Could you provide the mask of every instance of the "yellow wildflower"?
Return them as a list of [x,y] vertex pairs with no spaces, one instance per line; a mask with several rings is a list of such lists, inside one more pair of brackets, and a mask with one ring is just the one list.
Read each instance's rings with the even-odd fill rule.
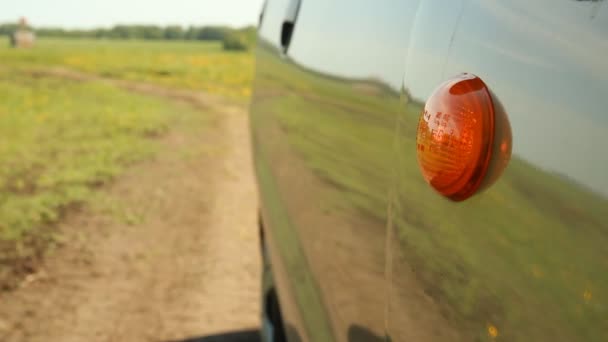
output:
[[587,290],[585,290],[583,294],[583,300],[584,298],[585,302],[589,302],[592,298],[592,294],[591,291]]
[[487,329],[488,333],[491,338],[495,338],[499,335],[497,327],[492,324],[488,324]]

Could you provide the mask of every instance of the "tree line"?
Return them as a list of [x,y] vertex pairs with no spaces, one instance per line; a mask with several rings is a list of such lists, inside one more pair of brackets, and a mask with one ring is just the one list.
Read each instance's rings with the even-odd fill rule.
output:
[[[33,29],[39,37],[68,38],[111,39],[131,39],[154,40],[187,40],[210,41],[222,41],[225,49],[232,50],[247,50],[255,40],[255,27],[246,27],[238,29],[225,26],[194,26],[184,27],[176,25],[163,26],[151,25],[116,25],[110,28],[80,29],[68,29],[43,27]],[[0,24],[0,35],[9,35],[19,28],[18,24],[9,23],[5,24]]]

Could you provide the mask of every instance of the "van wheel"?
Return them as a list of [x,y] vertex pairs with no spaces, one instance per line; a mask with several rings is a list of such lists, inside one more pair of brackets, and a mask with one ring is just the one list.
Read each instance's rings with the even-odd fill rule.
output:
[[264,240],[262,243],[263,272],[262,281],[262,313],[261,342],[287,342],[285,335],[282,317],[280,310],[280,307],[275,287],[273,276]]
[[283,325],[277,298],[274,289],[266,294],[263,312],[261,337],[263,342],[286,342]]

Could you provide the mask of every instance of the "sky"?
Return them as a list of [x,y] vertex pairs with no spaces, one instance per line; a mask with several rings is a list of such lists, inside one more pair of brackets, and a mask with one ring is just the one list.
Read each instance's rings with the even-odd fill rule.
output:
[[0,23],[17,21],[21,17],[25,16],[33,27],[48,26],[74,28],[108,27],[117,24],[155,24],[164,25],[177,24],[182,26],[224,24],[232,26],[242,26],[256,24],[264,0],[20,0],[16,1],[2,0],[0,15]]

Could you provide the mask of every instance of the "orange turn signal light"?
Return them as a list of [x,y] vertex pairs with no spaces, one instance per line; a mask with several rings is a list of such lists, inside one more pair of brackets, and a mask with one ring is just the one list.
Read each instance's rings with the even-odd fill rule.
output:
[[417,133],[417,152],[418,162],[424,178],[439,193],[455,201],[465,200],[480,190],[490,185],[498,178],[508,163],[511,153],[511,132],[508,120],[503,108],[480,78],[471,74],[461,74],[441,84],[433,93],[427,101],[419,121]]

